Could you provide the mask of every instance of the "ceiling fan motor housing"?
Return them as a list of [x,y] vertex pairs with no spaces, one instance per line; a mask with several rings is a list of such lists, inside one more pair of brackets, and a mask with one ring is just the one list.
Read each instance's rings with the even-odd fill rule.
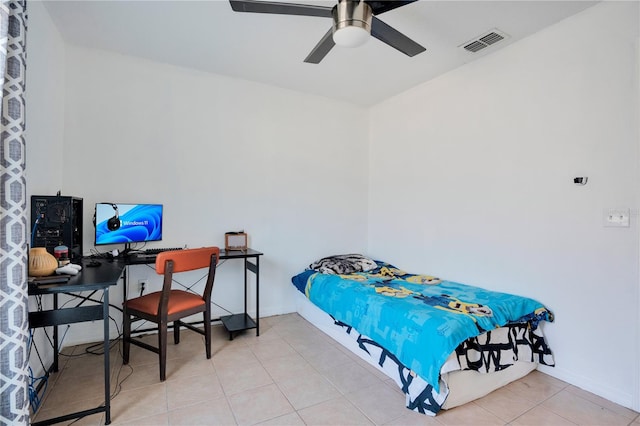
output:
[[333,37],[336,44],[339,45],[353,47],[363,44],[369,37],[371,29],[372,15],[372,9],[364,0],[340,0],[337,5],[333,7],[332,14],[334,22],[333,27]]

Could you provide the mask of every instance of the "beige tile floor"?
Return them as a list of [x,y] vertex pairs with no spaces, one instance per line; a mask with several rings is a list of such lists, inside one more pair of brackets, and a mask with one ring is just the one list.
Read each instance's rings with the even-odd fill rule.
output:
[[[537,371],[478,400],[431,417],[418,414],[404,408],[404,397],[392,381],[336,343],[295,313],[261,319],[261,336],[250,330],[230,341],[222,326],[213,326],[213,357],[208,361],[204,355],[203,338],[196,333],[185,331],[179,345],[170,344],[168,350],[167,381],[159,382],[157,355],[133,346],[130,365],[123,367],[118,345],[112,349],[111,373],[113,393],[111,415],[113,424],[164,425],[428,425],[640,425],[637,413]],[[70,356],[62,356],[60,371],[52,375],[43,403],[32,420],[37,421],[74,411],[95,407],[103,401],[103,357],[85,353],[85,346],[66,350]],[[76,424],[102,425],[105,420],[103,412],[78,420]],[[154,342],[156,336],[144,336]]]

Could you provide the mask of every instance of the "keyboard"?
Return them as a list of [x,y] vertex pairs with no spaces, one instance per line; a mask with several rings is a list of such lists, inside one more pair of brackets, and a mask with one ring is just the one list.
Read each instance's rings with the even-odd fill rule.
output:
[[143,252],[140,252],[136,253],[132,253],[127,256],[127,260],[135,262],[140,262],[155,261],[155,260],[157,256],[156,254],[147,254]]
[[156,255],[162,252],[169,251],[173,251],[180,250],[184,249],[181,247],[177,247],[175,248],[152,248],[146,249],[142,252],[145,254],[152,255]]

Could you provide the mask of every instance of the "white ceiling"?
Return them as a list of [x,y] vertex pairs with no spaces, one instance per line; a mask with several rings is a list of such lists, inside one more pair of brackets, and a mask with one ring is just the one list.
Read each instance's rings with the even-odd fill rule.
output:
[[[349,102],[363,106],[369,106],[510,44],[593,5],[595,1],[438,1],[422,0],[379,15],[380,19],[427,48],[426,52],[410,58],[374,38],[359,48],[333,48],[319,65],[302,62],[306,56],[331,26],[331,19],[326,18],[233,12],[227,0],[191,1],[182,0],[164,1],[139,0],[135,1],[65,1],[44,1],[53,20],[66,42],[73,45],[102,49],[176,65],[254,81]],[[470,53],[458,46],[496,28],[510,36],[506,39],[477,53]],[[336,1],[280,0],[288,2],[332,6]]]

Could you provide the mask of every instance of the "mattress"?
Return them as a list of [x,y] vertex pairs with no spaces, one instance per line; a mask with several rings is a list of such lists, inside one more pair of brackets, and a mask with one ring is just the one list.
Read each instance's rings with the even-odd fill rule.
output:
[[[419,407],[405,391],[407,408],[429,415],[435,415],[439,409],[450,409],[467,403],[484,396],[499,388],[525,376],[537,368],[538,362],[517,361],[508,368],[487,374],[472,370],[461,370],[453,354],[449,359],[446,368],[448,372],[442,374],[442,379],[447,385],[447,395],[441,398],[438,410],[431,411],[424,407]],[[344,327],[337,325],[333,318],[313,304],[302,294],[296,291],[295,295],[297,312],[306,320],[376,369],[395,381],[402,390],[405,376],[399,373],[407,369],[400,364],[387,361],[380,363],[380,355],[372,351],[366,351],[358,342]],[[416,383],[411,390],[419,395],[426,389],[426,383]]]

